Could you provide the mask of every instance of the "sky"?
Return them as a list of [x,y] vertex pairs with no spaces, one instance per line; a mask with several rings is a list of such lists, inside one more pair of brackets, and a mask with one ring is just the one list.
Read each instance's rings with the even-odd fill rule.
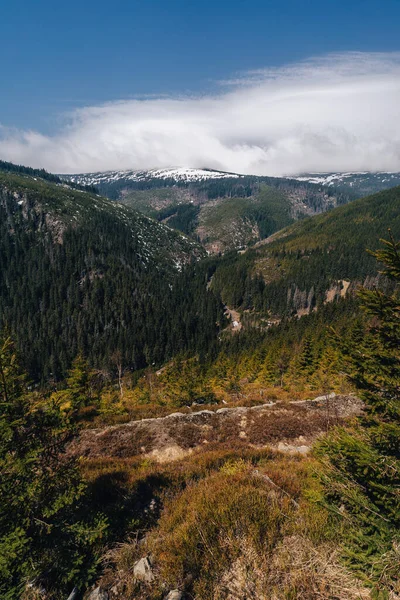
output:
[[312,171],[361,170],[400,170],[400,81],[399,0],[224,1],[136,0],[51,2],[47,0],[2,2],[0,24],[1,85],[0,102],[0,155],[2,159],[59,172],[73,172],[177,166],[214,168],[245,173],[280,175]]

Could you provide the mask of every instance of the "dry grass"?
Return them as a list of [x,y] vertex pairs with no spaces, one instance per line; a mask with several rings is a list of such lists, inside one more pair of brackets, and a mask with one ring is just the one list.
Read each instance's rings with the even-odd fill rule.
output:
[[119,457],[119,458],[132,457],[149,452],[154,448],[155,442],[155,434],[146,427],[140,426],[133,431],[128,428],[121,428],[117,430],[111,428],[94,434],[89,430],[84,430],[81,434],[79,438],[70,445],[69,452],[78,454],[83,457],[88,456]]
[[[160,481],[160,487],[152,491],[162,504],[159,519],[142,540],[135,537],[117,547],[107,555],[107,566],[102,585],[112,591],[111,600],[158,600],[164,597],[168,589],[185,589],[186,597],[201,600],[236,600],[243,599],[266,600],[310,600],[317,599],[346,600],[367,599],[369,595],[340,564],[335,550],[341,531],[324,510],[318,507],[305,496],[305,490],[318,496],[319,490],[314,474],[319,465],[312,459],[282,455],[271,451],[240,448],[232,449],[220,445],[194,452],[188,459],[168,465],[157,465],[146,462],[135,463],[119,459],[112,468],[128,469],[127,487],[140,489],[142,480]],[[154,556],[156,580],[153,584],[139,586],[132,576],[133,566],[137,559],[150,553]],[[91,461],[85,465],[91,474],[110,468],[104,463]],[[255,469],[266,477],[254,477]]]
[[276,548],[269,567],[269,574],[268,587],[271,600],[281,600],[281,598],[308,600],[326,599],[333,600],[366,600],[371,598],[370,591],[352,576],[340,563],[338,550],[331,544],[321,544],[317,546],[304,536],[292,535],[283,539]]
[[[282,403],[269,407],[189,414],[82,433],[84,456],[81,464],[93,494],[104,511],[122,524],[115,540],[127,540],[107,553],[102,584],[110,593],[110,600],[161,600],[169,589],[179,588],[185,590],[187,600],[311,600],[315,599],[352,600],[369,598],[369,594],[340,564],[337,551],[342,533],[339,526],[318,503],[320,491],[315,473],[320,467],[312,457],[283,455],[270,449],[256,447],[302,436],[311,438],[339,420],[340,410],[328,415],[324,402],[295,404]],[[160,465],[142,455],[172,442],[189,454],[184,459]],[[133,567],[139,557],[153,555],[156,580],[150,584],[139,584],[133,578]],[[350,399],[343,410],[352,410]]]

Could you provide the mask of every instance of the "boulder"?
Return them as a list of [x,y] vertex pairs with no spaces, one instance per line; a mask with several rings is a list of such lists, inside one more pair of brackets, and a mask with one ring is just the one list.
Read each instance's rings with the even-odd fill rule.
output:
[[184,594],[183,592],[177,589],[173,590],[171,590],[165,598],[165,600],[183,600]]
[[152,566],[150,557],[143,557],[139,561],[135,563],[133,570],[134,577],[138,580],[143,581],[149,583],[154,580],[154,575],[152,570]]

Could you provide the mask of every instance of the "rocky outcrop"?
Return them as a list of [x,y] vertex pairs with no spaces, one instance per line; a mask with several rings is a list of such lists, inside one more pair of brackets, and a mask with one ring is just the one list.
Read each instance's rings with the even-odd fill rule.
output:
[[175,590],[171,590],[165,598],[165,600],[183,600],[184,596],[184,593],[181,591],[177,589]]
[[142,455],[160,462],[165,462],[181,458],[199,448],[212,443],[224,443],[276,448],[288,452],[306,452],[318,435],[350,416],[359,414],[362,410],[362,402],[354,396],[333,394],[301,402],[279,402],[250,407],[220,408],[214,411],[205,410],[189,414],[174,413],[166,417],[140,420],[100,429],[84,430],[78,439],[71,444],[69,451],[74,454],[92,458],[99,457],[126,457]]

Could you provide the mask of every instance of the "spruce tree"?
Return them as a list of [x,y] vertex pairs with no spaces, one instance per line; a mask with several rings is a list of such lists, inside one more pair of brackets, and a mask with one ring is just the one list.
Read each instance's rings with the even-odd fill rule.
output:
[[64,597],[75,586],[85,585],[96,572],[96,553],[94,549],[107,525],[101,516],[88,517],[84,504],[85,486],[74,459],[65,454],[66,445],[75,432],[56,404],[31,391],[19,366],[13,344],[9,338],[2,338],[0,344],[0,597],[6,600],[15,600],[22,597],[27,586],[44,586],[49,598]]
[[391,239],[384,242],[385,247],[373,254],[385,266],[381,274],[392,282],[391,292],[378,289],[360,291],[362,305],[370,318],[370,324],[364,335],[357,337],[357,344],[342,342],[342,349],[347,361],[349,376],[358,389],[365,404],[365,413],[354,426],[336,429],[319,444],[318,452],[328,458],[325,483],[327,504],[348,522],[348,538],[345,542],[345,553],[348,561],[361,575],[366,574],[375,587],[375,597],[387,598],[390,592],[400,592],[400,353],[400,244]]
[[68,374],[67,379],[68,391],[71,401],[71,407],[74,411],[89,404],[92,396],[92,388],[91,383],[92,375],[86,358],[80,353],[74,360]]

